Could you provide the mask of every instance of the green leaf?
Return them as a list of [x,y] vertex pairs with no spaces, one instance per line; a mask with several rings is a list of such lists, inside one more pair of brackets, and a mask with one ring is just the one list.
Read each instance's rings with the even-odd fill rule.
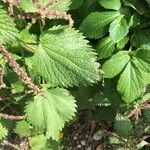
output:
[[106,38],[101,39],[96,46],[96,50],[98,51],[99,57],[99,58],[103,59],[108,57],[111,56],[111,55],[115,49],[115,44],[110,37],[106,37]]
[[25,121],[24,120],[22,121],[17,122],[16,126],[14,132],[15,130],[15,134],[16,132],[19,136],[23,137],[28,136],[30,136],[31,131],[32,127]]
[[0,140],[1,140],[7,136],[8,135],[8,131],[0,122]]
[[150,109],[146,108],[148,109],[144,109],[143,112],[144,116],[149,123],[150,121]]
[[131,7],[136,10],[140,15],[141,13],[141,15],[145,13],[148,9],[147,3],[145,1],[137,0],[125,0],[124,4],[125,2],[125,6],[126,5]]
[[119,80],[118,83],[117,87],[118,91],[122,94],[122,98],[123,98],[125,102],[130,103],[132,102],[141,95],[141,93],[145,85],[145,81],[143,77],[143,73],[134,65],[132,61],[130,61],[127,65],[125,69],[121,75]]
[[137,53],[137,57],[141,59],[150,64],[150,49],[145,49],[139,48],[141,49],[138,49]]
[[47,138],[43,135],[36,135],[38,136],[31,137],[29,143],[29,144],[31,148],[31,150],[48,150],[47,142]]
[[117,43],[117,48],[121,49],[125,47],[129,40],[129,37],[127,35],[126,37],[121,40],[121,41]]
[[[54,10],[63,12],[69,10],[69,5],[70,7],[71,1],[69,0],[62,0],[64,1],[60,1],[56,3],[53,3],[55,4],[49,6],[49,8],[48,6],[49,10]],[[22,10],[24,10],[26,12],[38,12],[37,8],[35,6],[32,1],[33,0],[21,0],[20,3]],[[39,2],[44,6],[50,1],[48,0],[40,0]]]
[[86,85],[97,82],[100,78],[99,69],[99,65],[96,61],[96,54],[93,50],[87,43],[88,43],[84,38],[78,31],[62,26],[63,27],[57,26],[59,27],[54,27],[51,29],[46,33],[40,37],[40,43],[38,49],[35,54],[33,58],[33,64],[36,69],[37,73],[40,75],[48,82],[53,86],[61,85],[62,86],[69,86],[83,84],[81,85]]
[[110,25],[109,32],[110,32],[110,36],[115,43],[116,41],[116,43],[120,41],[128,34],[129,30],[129,28],[126,20],[125,20],[123,15],[121,15],[117,17]]
[[0,43],[9,44],[7,43],[11,44],[9,43],[14,43],[18,42],[16,40],[18,35],[18,31],[15,26],[15,24],[12,20],[7,13],[7,11],[5,11],[3,7],[0,5]]
[[118,134],[123,137],[128,137],[131,133],[132,135],[132,132],[133,126],[131,122],[128,118],[123,116],[120,114],[118,114],[114,123],[114,127],[117,133]]
[[85,0],[72,0],[72,2],[70,6],[70,9],[76,9],[82,5],[84,1]]
[[70,121],[75,115],[76,110],[75,108],[76,106],[74,98],[69,94],[67,90],[60,88],[55,88],[57,89],[52,89],[45,92],[44,96],[40,96],[38,95],[34,97],[34,101],[29,103],[26,107],[26,109],[25,110],[27,119],[31,124],[40,129],[42,129],[46,131],[46,134],[47,138],[51,138],[57,140],[59,139],[59,133],[62,129],[64,127],[65,123],[66,122]]
[[115,11],[111,11],[107,12],[94,12],[89,15],[85,19],[82,23],[80,29],[84,34],[85,36],[89,38],[93,38],[98,39],[102,37],[107,33],[109,25],[116,17],[120,15],[119,12]]
[[131,39],[131,41],[132,45],[136,47],[140,47],[142,45],[148,45],[146,44],[150,45],[150,30],[146,29],[147,30],[140,30],[133,35]]
[[146,1],[150,7],[150,0],[146,0]]
[[98,0],[101,5],[105,8],[108,9],[119,10],[121,6],[121,4],[120,0]]
[[130,58],[127,51],[122,51],[120,52],[119,52],[111,57],[110,60],[106,61],[103,66],[102,69],[103,70],[105,74],[105,78],[112,78],[119,74],[123,69],[129,61],[130,59]]

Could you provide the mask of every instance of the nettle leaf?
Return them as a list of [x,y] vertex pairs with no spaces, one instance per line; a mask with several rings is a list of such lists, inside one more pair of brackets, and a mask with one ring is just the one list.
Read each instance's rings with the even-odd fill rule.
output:
[[130,59],[130,58],[127,51],[122,51],[120,52],[119,52],[111,57],[110,60],[106,61],[103,66],[102,69],[104,72],[105,78],[112,78],[119,74],[129,61]]
[[29,103],[26,107],[25,111],[27,119],[31,124],[40,129],[41,129],[45,130],[47,138],[51,138],[57,140],[59,139],[59,133],[62,129],[64,126],[65,122],[67,122],[71,120],[75,115],[76,110],[76,106],[75,102],[74,97],[71,96],[67,90],[60,88],[55,88],[57,89],[52,89],[45,92],[44,96],[40,96],[38,95],[34,97],[34,101]]
[[[54,4],[49,6],[48,8],[51,10],[62,11],[62,12],[65,11],[69,10],[69,7],[71,3],[71,0],[65,0],[55,3]],[[38,12],[38,11],[33,2],[31,1],[33,0],[20,0],[20,4],[23,11],[24,10],[26,12]],[[40,3],[45,6],[48,2],[51,2],[48,0],[39,0]],[[52,1],[54,0],[50,0]]]
[[121,41],[117,43],[117,48],[122,49],[125,47],[129,40],[129,37],[127,35],[126,37],[121,40]]
[[120,41],[128,34],[129,30],[129,28],[127,22],[124,17],[124,15],[121,15],[117,17],[110,25],[109,32],[110,32],[110,36],[115,43],[116,41],[116,43]]
[[19,136],[23,137],[26,136],[30,136],[32,127],[24,120],[22,121],[18,121],[16,124],[16,126],[14,130],[16,134],[17,133]]
[[80,29],[84,34],[85,36],[89,38],[93,38],[97,39],[100,38],[106,34],[108,30],[109,26],[109,25],[116,17],[120,15],[121,14],[117,11],[111,11],[107,12],[94,12],[89,15],[85,19],[82,23]]
[[108,9],[119,10],[121,6],[121,4],[120,0],[98,0],[101,5],[105,8]]
[[0,5],[0,43],[4,43],[5,44],[10,43],[8,44],[12,43],[16,43],[16,39],[18,35],[18,31],[15,26],[15,24],[12,19],[11,19],[7,13],[7,11],[5,11],[3,7]]
[[101,79],[100,78],[99,69],[99,65],[96,61],[96,55],[92,48],[86,43],[88,43],[84,38],[81,33],[73,29],[68,28],[64,26],[57,26],[59,27],[54,27],[40,37],[40,43],[38,49],[33,57],[33,64],[36,69],[37,73],[40,75],[48,82],[53,86],[61,85],[62,86],[69,86],[82,84],[83,85],[88,85],[96,82]]
[[146,1],[150,7],[150,0],[146,0]]
[[132,101],[140,96],[143,89],[145,85],[145,79],[143,77],[143,73],[134,65],[132,61],[130,61],[127,65],[125,69],[121,75],[119,81],[118,79],[118,83],[117,87],[118,91],[122,94],[122,97],[127,103],[134,102]]
[[0,122],[0,140],[1,140],[7,136],[8,135],[8,131]]
[[103,59],[108,57],[111,56],[111,55],[115,49],[115,44],[111,38],[109,37],[105,37],[107,38],[102,38],[98,43],[96,46],[96,50],[98,51],[99,57],[99,58]]
[[132,132],[133,126],[131,122],[127,117],[123,116],[120,114],[118,114],[114,123],[114,127],[116,131],[120,136],[127,137],[132,134]]

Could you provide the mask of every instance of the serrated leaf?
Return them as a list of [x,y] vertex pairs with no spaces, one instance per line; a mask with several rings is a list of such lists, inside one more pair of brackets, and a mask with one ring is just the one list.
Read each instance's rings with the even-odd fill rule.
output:
[[74,116],[76,111],[75,107],[76,107],[75,101],[73,97],[71,96],[67,90],[60,88],[55,88],[57,89],[52,89],[45,92],[44,96],[40,96],[38,95],[34,97],[34,101],[29,103],[26,107],[25,111],[27,119],[29,122],[30,123],[37,127],[46,131],[46,134],[47,138],[51,138],[57,140],[59,139],[59,133],[62,129],[64,127],[65,123],[66,122],[70,121]]
[[31,137],[29,143],[29,144],[31,148],[31,150],[46,150],[47,148],[47,138],[43,135],[36,135],[38,136]]
[[115,43],[119,42],[120,41],[127,35],[129,31],[129,27],[126,20],[125,19],[123,15],[121,15],[117,17],[110,25],[109,32],[110,32],[110,36]]
[[120,15],[119,12],[115,11],[110,11],[108,12],[94,12],[87,16],[87,19],[86,17],[84,21],[83,19],[82,25],[81,23],[80,30],[82,31],[86,37],[90,38],[94,38],[96,39],[100,38],[106,34],[108,30],[109,25],[116,17]]
[[144,80],[142,71],[137,68],[133,63],[133,62],[130,61],[127,65],[125,69],[121,75],[118,81],[118,83],[117,87],[118,91],[122,94],[122,98],[123,98],[125,102],[130,103],[132,102],[141,95],[142,89],[144,88],[145,84],[145,78]]
[[121,6],[121,4],[120,0],[98,0],[101,5],[105,8],[108,9],[119,10]]
[[38,49],[35,54],[33,58],[33,64],[36,69],[37,73],[40,75],[48,82],[53,86],[61,85],[62,86],[69,86],[83,84],[81,85],[86,85],[97,82],[100,78],[99,71],[99,65],[96,61],[96,55],[92,48],[86,43],[88,43],[81,34],[77,31],[73,29],[67,28],[63,26],[59,26],[51,29],[46,33],[40,37],[40,43]]
[[12,20],[7,13],[7,11],[5,11],[3,7],[0,5],[0,43],[8,44],[17,42],[16,39],[18,35],[18,31],[15,26],[15,24]]
[[119,74],[123,69],[129,61],[130,59],[130,58],[127,51],[123,51],[119,52],[111,57],[110,60],[106,61],[103,66],[102,69],[104,72],[105,78],[112,78]]
[[132,134],[132,132],[133,126],[131,122],[128,118],[123,116],[120,114],[118,114],[114,123],[114,127],[118,135],[119,133],[120,136],[127,137],[131,134]]
[[15,133],[16,133],[20,136],[22,137],[29,136],[30,136],[31,130],[32,127],[25,121],[24,120],[22,121],[18,121],[16,125],[15,130],[14,129]]
[[103,59],[108,57],[111,56],[111,55],[115,49],[115,44],[110,37],[106,37],[106,38],[101,39],[96,46],[96,50],[98,51],[99,57],[99,58]]
[[129,40],[129,37],[127,35],[126,37],[121,40],[121,41],[117,43],[117,48],[121,49],[125,47]]
[[[66,11],[68,10],[71,3],[71,1],[69,0],[64,0],[59,2],[52,4],[54,5],[50,5],[49,8],[48,6],[49,10],[53,10],[62,11],[60,12]],[[21,0],[20,3],[22,10],[24,10],[26,12],[38,12],[38,11],[33,2],[31,1],[33,0]],[[38,2],[44,6],[49,2],[51,1],[47,0],[41,0]],[[50,0],[52,1],[54,0]]]
[[0,140],[1,140],[7,136],[8,135],[8,131],[0,122]]

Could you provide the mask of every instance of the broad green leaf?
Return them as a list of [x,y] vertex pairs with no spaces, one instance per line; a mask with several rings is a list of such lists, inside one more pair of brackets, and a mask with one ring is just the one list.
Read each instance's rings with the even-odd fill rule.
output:
[[4,43],[5,44],[10,43],[8,44],[12,43],[16,43],[17,42],[16,40],[18,35],[18,31],[15,26],[15,24],[12,19],[11,19],[7,13],[7,11],[5,11],[3,7],[0,5],[0,43]]
[[123,116],[120,114],[118,114],[114,123],[114,127],[117,133],[118,134],[123,137],[128,137],[131,133],[132,135],[132,132],[133,126],[131,122],[128,118]]
[[70,6],[70,9],[76,9],[82,5],[84,1],[85,0],[72,0],[72,2]]
[[115,49],[115,44],[110,37],[106,37],[106,38],[101,39],[96,46],[96,50],[98,51],[99,57],[99,58],[103,59],[108,57],[111,56],[111,55]]
[[76,106],[74,98],[69,94],[67,90],[61,88],[57,88],[55,89],[51,89],[47,91],[44,92],[46,93],[42,96],[37,95],[37,96],[34,97],[34,101],[29,103],[26,107],[25,112],[27,119],[29,122],[30,123],[41,130],[45,130],[47,138],[51,138],[57,140],[59,139],[59,134],[63,127],[64,127],[65,123],[66,122],[70,121],[75,115],[76,110]]
[[115,43],[116,41],[116,43],[120,41],[128,34],[129,30],[129,28],[127,22],[124,17],[125,16],[121,15],[117,17],[110,25],[109,32],[110,32],[110,36]]
[[8,132],[6,128],[0,123],[0,140],[1,140],[7,136]]
[[100,38],[106,34],[108,30],[109,25],[116,17],[120,15],[119,12],[115,11],[110,11],[106,12],[94,12],[87,16],[88,17],[84,19],[82,23],[80,29],[84,34],[85,36],[89,38],[93,38],[97,39]]
[[101,5],[105,8],[108,9],[119,10],[121,6],[121,4],[120,0],[98,0]]
[[150,30],[146,30],[148,29],[144,30],[141,30],[137,32],[132,36],[131,41],[132,45],[136,47],[140,47],[142,45],[148,45],[146,44],[150,45]]
[[123,51],[119,52],[111,57],[108,61],[105,62],[102,68],[103,72],[104,70],[105,78],[112,78],[119,74],[123,69],[129,61],[130,60],[130,56],[129,56],[127,51]]
[[19,136],[23,137],[28,136],[30,136],[32,127],[25,121],[24,120],[22,121],[17,122],[16,126],[14,132],[15,130],[15,134],[16,132]]
[[73,29],[68,28],[63,26],[57,26],[59,27],[54,27],[51,29],[46,33],[40,37],[40,43],[38,49],[35,54],[33,58],[33,64],[36,69],[37,73],[40,75],[48,82],[53,86],[61,85],[62,86],[69,86],[83,84],[81,85],[86,85],[91,84],[97,82],[100,78],[99,69],[99,65],[96,61],[96,55],[92,48],[86,43],[88,43],[84,38],[81,33]]
[[127,65],[125,69],[121,75],[118,81],[117,90],[118,88],[119,93],[121,93],[123,99],[126,103],[130,103],[132,102],[141,95],[141,93],[145,85],[145,79],[143,78],[143,74],[141,70],[140,70],[134,65],[132,61],[130,61]]

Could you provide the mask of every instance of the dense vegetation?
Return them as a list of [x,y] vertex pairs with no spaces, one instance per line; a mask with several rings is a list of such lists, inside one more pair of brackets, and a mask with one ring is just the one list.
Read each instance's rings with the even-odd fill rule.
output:
[[[150,137],[150,86],[149,88],[150,79],[150,0],[4,0],[0,2],[0,109],[0,138],[1,142],[11,134],[16,133],[20,138],[25,137],[28,141],[30,149],[42,150],[51,149],[60,149],[63,130],[68,123],[75,120],[78,113],[82,110],[87,110],[91,112],[92,117],[98,121],[102,121],[111,123],[113,128],[106,144],[110,145],[115,149],[146,149],[149,145],[148,141]],[[54,145],[59,147],[52,148]]]

